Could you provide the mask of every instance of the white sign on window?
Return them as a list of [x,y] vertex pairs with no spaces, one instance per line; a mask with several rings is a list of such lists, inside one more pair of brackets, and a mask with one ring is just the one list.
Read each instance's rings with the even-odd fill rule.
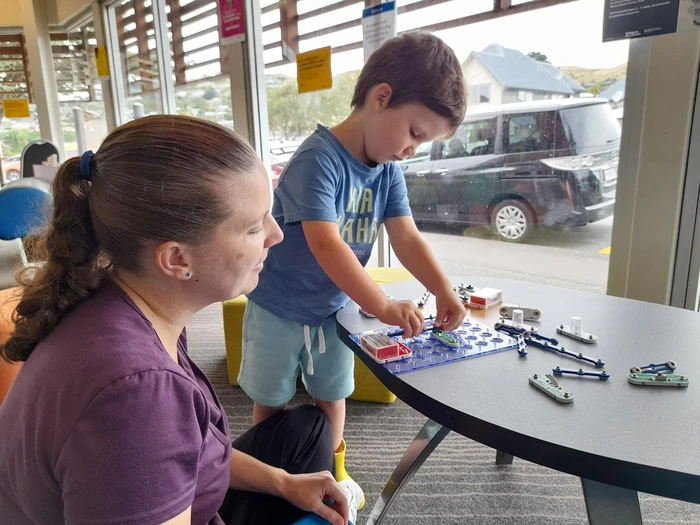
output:
[[367,61],[370,55],[386,41],[396,36],[396,1],[389,1],[376,6],[367,8],[363,10],[362,20],[363,36],[364,60]]
[[606,0],[605,7],[603,38],[605,42],[616,40],[645,37],[700,29],[700,0]]

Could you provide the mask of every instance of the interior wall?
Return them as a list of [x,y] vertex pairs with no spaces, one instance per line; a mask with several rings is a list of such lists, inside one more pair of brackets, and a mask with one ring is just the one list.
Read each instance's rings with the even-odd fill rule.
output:
[[[90,6],[94,0],[43,0],[47,13],[47,17],[50,25],[58,25],[63,24]],[[20,4],[22,0],[0,0],[0,27],[23,27],[20,9]]]
[[57,16],[59,25],[65,23],[78,14],[89,7],[93,2],[93,0],[55,0],[57,7]]
[[2,12],[2,16],[0,19],[0,27],[22,27],[22,19],[20,9],[20,0],[0,0],[0,12]]

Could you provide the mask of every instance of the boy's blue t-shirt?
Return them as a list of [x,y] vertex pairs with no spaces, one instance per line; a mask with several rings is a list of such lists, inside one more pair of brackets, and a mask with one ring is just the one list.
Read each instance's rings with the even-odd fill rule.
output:
[[369,259],[380,226],[385,218],[411,215],[403,173],[395,162],[369,167],[354,158],[326,127],[319,125],[317,131],[305,140],[289,162],[282,174],[274,194],[272,213],[284,234],[284,240],[270,249],[256,289],[247,296],[262,307],[280,317],[311,326],[320,326],[326,318],[344,306],[348,298],[330,279],[310,251],[301,225],[301,221],[328,221],[337,222],[341,236],[349,245],[364,267]]

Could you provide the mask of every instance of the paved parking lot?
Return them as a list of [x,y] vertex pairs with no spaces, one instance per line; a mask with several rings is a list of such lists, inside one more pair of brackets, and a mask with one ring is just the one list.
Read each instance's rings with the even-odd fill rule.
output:
[[548,228],[540,230],[525,244],[513,244],[500,241],[485,228],[475,227],[464,230],[419,224],[425,238],[431,246],[438,260],[450,275],[489,275],[537,282],[598,293],[606,293],[609,255],[601,252],[610,246],[613,217],[578,228]]

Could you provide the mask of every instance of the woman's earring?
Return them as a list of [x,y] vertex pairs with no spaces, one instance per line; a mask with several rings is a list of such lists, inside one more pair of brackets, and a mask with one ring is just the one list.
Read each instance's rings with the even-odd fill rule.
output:
[[189,279],[191,274],[188,272],[185,274],[185,278],[188,279]]

